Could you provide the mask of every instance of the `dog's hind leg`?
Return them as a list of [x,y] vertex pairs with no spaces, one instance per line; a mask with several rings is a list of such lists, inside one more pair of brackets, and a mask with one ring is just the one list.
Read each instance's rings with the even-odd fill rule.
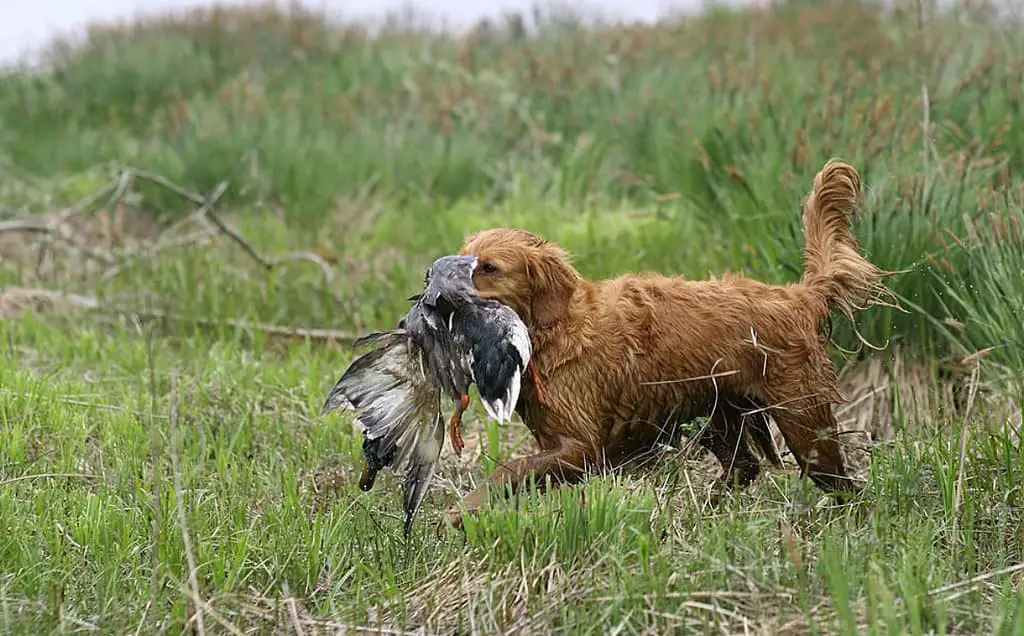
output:
[[848,472],[838,439],[838,425],[830,405],[824,404],[801,409],[797,406],[780,408],[772,411],[773,417],[801,469],[818,487],[827,492],[859,492],[862,488]]
[[439,532],[447,521],[461,530],[463,514],[474,515],[484,506],[489,496],[501,497],[516,493],[531,480],[535,480],[535,486],[539,492],[546,488],[546,478],[550,478],[552,486],[574,484],[580,482],[593,465],[590,453],[586,452],[580,444],[564,444],[557,448],[529,456],[514,458],[503,464],[482,484],[475,490],[462,499],[462,510],[457,507],[449,511],[438,527]]
[[717,405],[706,429],[699,439],[699,443],[713,454],[719,462],[723,471],[713,487],[715,491],[737,487],[746,487],[756,479],[760,472],[760,464],[758,459],[751,451],[744,436],[744,427],[756,426],[762,423],[757,419],[763,417],[762,413],[747,415],[740,409],[726,401]]

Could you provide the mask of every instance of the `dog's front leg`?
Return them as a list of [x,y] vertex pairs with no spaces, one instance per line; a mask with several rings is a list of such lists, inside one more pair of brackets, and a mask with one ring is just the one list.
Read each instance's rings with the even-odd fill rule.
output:
[[502,465],[482,484],[462,500],[461,505],[449,510],[438,529],[439,533],[447,522],[456,528],[463,529],[463,515],[476,515],[491,495],[504,496],[516,493],[533,479],[538,490],[542,491],[546,488],[549,477],[552,486],[578,483],[583,477],[592,461],[591,454],[578,444],[564,444],[555,450],[545,451],[535,455],[515,458]]

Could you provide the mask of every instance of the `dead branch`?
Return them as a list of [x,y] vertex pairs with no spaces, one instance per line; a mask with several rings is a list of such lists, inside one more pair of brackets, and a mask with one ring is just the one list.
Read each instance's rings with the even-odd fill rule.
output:
[[[158,254],[169,249],[197,244],[217,234],[215,230],[210,229],[196,232],[184,237],[169,241],[164,241],[163,237],[166,233],[162,234],[156,244],[123,256],[120,263],[115,264],[100,277],[101,282],[108,281],[128,268],[137,264],[144,259],[149,260],[155,259]],[[195,221],[203,222],[209,218],[213,208],[227,189],[229,183],[221,182],[206,198],[190,192],[168,180],[141,172],[149,180],[158,179],[156,182],[183,196],[191,201],[200,200],[200,208],[182,222]],[[125,171],[136,176],[141,174],[133,171]],[[180,224],[176,224],[169,229],[176,229]]]
[[[277,257],[268,257],[262,254],[236,229],[222,219],[215,211],[215,206],[229,187],[229,182],[223,180],[205,197],[187,189],[162,176],[127,168],[122,175],[128,175],[119,180],[119,184],[130,184],[133,179],[142,179],[163,187],[200,206],[186,221],[209,222],[235,243],[259,266],[267,272],[271,272],[279,266],[289,262],[302,261],[313,263],[321,270],[325,284],[331,284],[335,277],[334,269],[327,261],[315,253],[300,251]],[[128,262],[123,262],[112,267],[101,276],[101,281],[107,281],[144,258],[151,259],[164,250],[197,244],[216,234],[211,230],[202,230],[166,243],[161,239],[156,244],[129,257]]]
[[300,340],[307,339],[317,341],[336,343],[351,343],[358,339],[358,335],[346,331],[329,329],[294,327],[229,319],[215,319],[199,317],[191,317],[167,312],[155,311],[139,311],[115,310],[121,314],[130,314],[142,321],[160,321],[173,322],[213,328],[218,327],[227,327],[238,330],[258,332],[267,336]]
[[0,290],[0,320],[21,316],[28,310],[38,313],[47,309],[74,310],[99,310],[99,303],[97,299],[92,297],[73,293],[42,289],[22,288],[5,288]]
[[[128,316],[140,322],[172,322],[214,328],[221,327],[262,333],[272,337],[340,343],[351,343],[357,339],[358,335],[346,331],[317,328],[294,327],[229,319],[218,319],[190,316],[150,309],[144,310],[104,304],[95,297],[53,290],[26,288],[7,288],[0,291],[0,319],[19,315],[26,305],[35,305],[36,311],[48,309],[59,311],[71,309],[103,314]],[[8,314],[3,310],[8,306],[13,308]]]
[[16,219],[0,222],[0,233],[11,232],[25,232],[41,234],[51,238],[56,238],[72,246],[81,250],[89,256],[106,264],[114,263],[114,259],[112,255],[89,246],[75,236],[65,225],[73,216],[92,209],[98,201],[116,191],[118,183],[112,182],[74,204],[68,207],[44,221],[28,219]]
[[[316,264],[322,271],[325,283],[329,284],[334,278],[333,268],[322,258],[314,253],[306,252],[294,252],[280,257],[268,258],[260,254],[258,250],[235,229],[215,214],[211,206],[206,209],[205,216],[227,236],[238,245],[260,266],[268,272],[272,272],[276,267],[287,262],[302,260]],[[228,183],[222,182],[215,191],[215,193],[221,192],[220,187],[226,188]]]
[[[184,198],[188,199],[197,205],[203,206],[209,199],[190,191],[163,176],[144,171],[131,168],[126,168],[125,173],[129,174],[131,178],[144,180],[160,186],[173,192]],[[226,183],[222,183],[226,189]],[[214,191],[216,192],[220,185]]]

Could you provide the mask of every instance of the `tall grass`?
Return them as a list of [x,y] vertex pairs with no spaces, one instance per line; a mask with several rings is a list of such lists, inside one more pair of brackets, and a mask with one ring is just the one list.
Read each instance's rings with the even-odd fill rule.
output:
[[[290,226],[314,236],[345,198],[371,184],[420,245],[435,251],[454,248],[466,226],[443,225],[434,210],[466,200],[499,206],[528,197],[556,201],[567,213],[594,214],[625,201],[669,218],[656,231],[691,245],[720,245],[715,267],[742,266],[754,275],[780,281],[796,279],[800,266],[799,200],[824,159],[840,154],[862,169],[871,199],[859,234],[871,258],[887,269],[915,271],[893,281],[896,291],[922,309],[911,316],[876,311],[862,328],[869,340],[882,343],[893,333],[931,349],[939,344],[928,320],[951,308],[939,297],[930,266],[949,233],[961,237],[982,213],[977,193],[1001,187],[1024,166],[1024,113],[1021,109],[1024,51],[1010,24],[972,13],[967,21],[936,15],[921,34],[912,15],[880,12],[864,3],[791,4],[775,10],[726,11],[649,27],[600,26],[588,31],[559,20],[541,21],[534,35],[494,28],[455,39],[395,26],[374,37],[356,27],[333,27],[316,14],[303,10],[217,9],[114,28],[95,27],[84,44],[55,46],[49,55],[53,71],[45,76],[10,74],[0,82],[0,152],[20,168],[45,177],[79,171],[105,161],[128,163],[169,176],[205,193],[226,177],[233,182],[225,201],[235,205],[275,203],[285,211]],[[666,245],[645,250],[639,265],[697,274]],[[930,86],[929,141],[935,158],[926,176],[921,158],[922,80]],[[165,217],[182,213],[180,202],[155,192],[147,200],[151,210]],[[591,245],[574,244],[589,275],[610,274],[585,256]],[[699,219],[703,242],[677,235],[694,227],[679,217]],[[957,269],[967,282],[1002,272]],[[930,57],[926,69],[912,62],[923,50]]]

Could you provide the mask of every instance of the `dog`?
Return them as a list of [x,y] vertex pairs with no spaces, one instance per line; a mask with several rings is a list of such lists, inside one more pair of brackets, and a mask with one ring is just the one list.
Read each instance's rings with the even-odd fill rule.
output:
[[533,359],[544,394],[534,379],[524,381],[516,411],[536,440],[540,452],[507,462],[442,519],[461,529],[463,514],[476,514],[494,489],[509,494],[531,480],[541,489],[549,479],[553,485],[578,483],[593,469],[614,469],[655,450],[660,443],[678,437],[680,424],[705,416],[710,424],[698,441],[715,455],[723,470],[715,485],[726,488],[749,485],[760,473],[760,463],[743,438],[745,429],[768,462],[781,465],[767,426],[771,415],[802,472],[824,491],[855,493],[864,488],[850,476],[841,451],[832,405],[844,402],[826,347],[830,339],[831,313],[836,309],[852,321],[853,313],[892,295],[883,282],[888,275],[861,255],[850,225],[862,184],[857,169],[840,159],[830,159],[816,176],[802,213],[805,244],[803,279],[791,285],[772,285],[734,274],[699,282],[651,273],[590,282],[577,273],[564,249],[540,236],[518,229],[490,229],[468,236],[460,253],[479,259],[472,279],[481,297],[497,300],[513,308],[527,325],[533,346]]

